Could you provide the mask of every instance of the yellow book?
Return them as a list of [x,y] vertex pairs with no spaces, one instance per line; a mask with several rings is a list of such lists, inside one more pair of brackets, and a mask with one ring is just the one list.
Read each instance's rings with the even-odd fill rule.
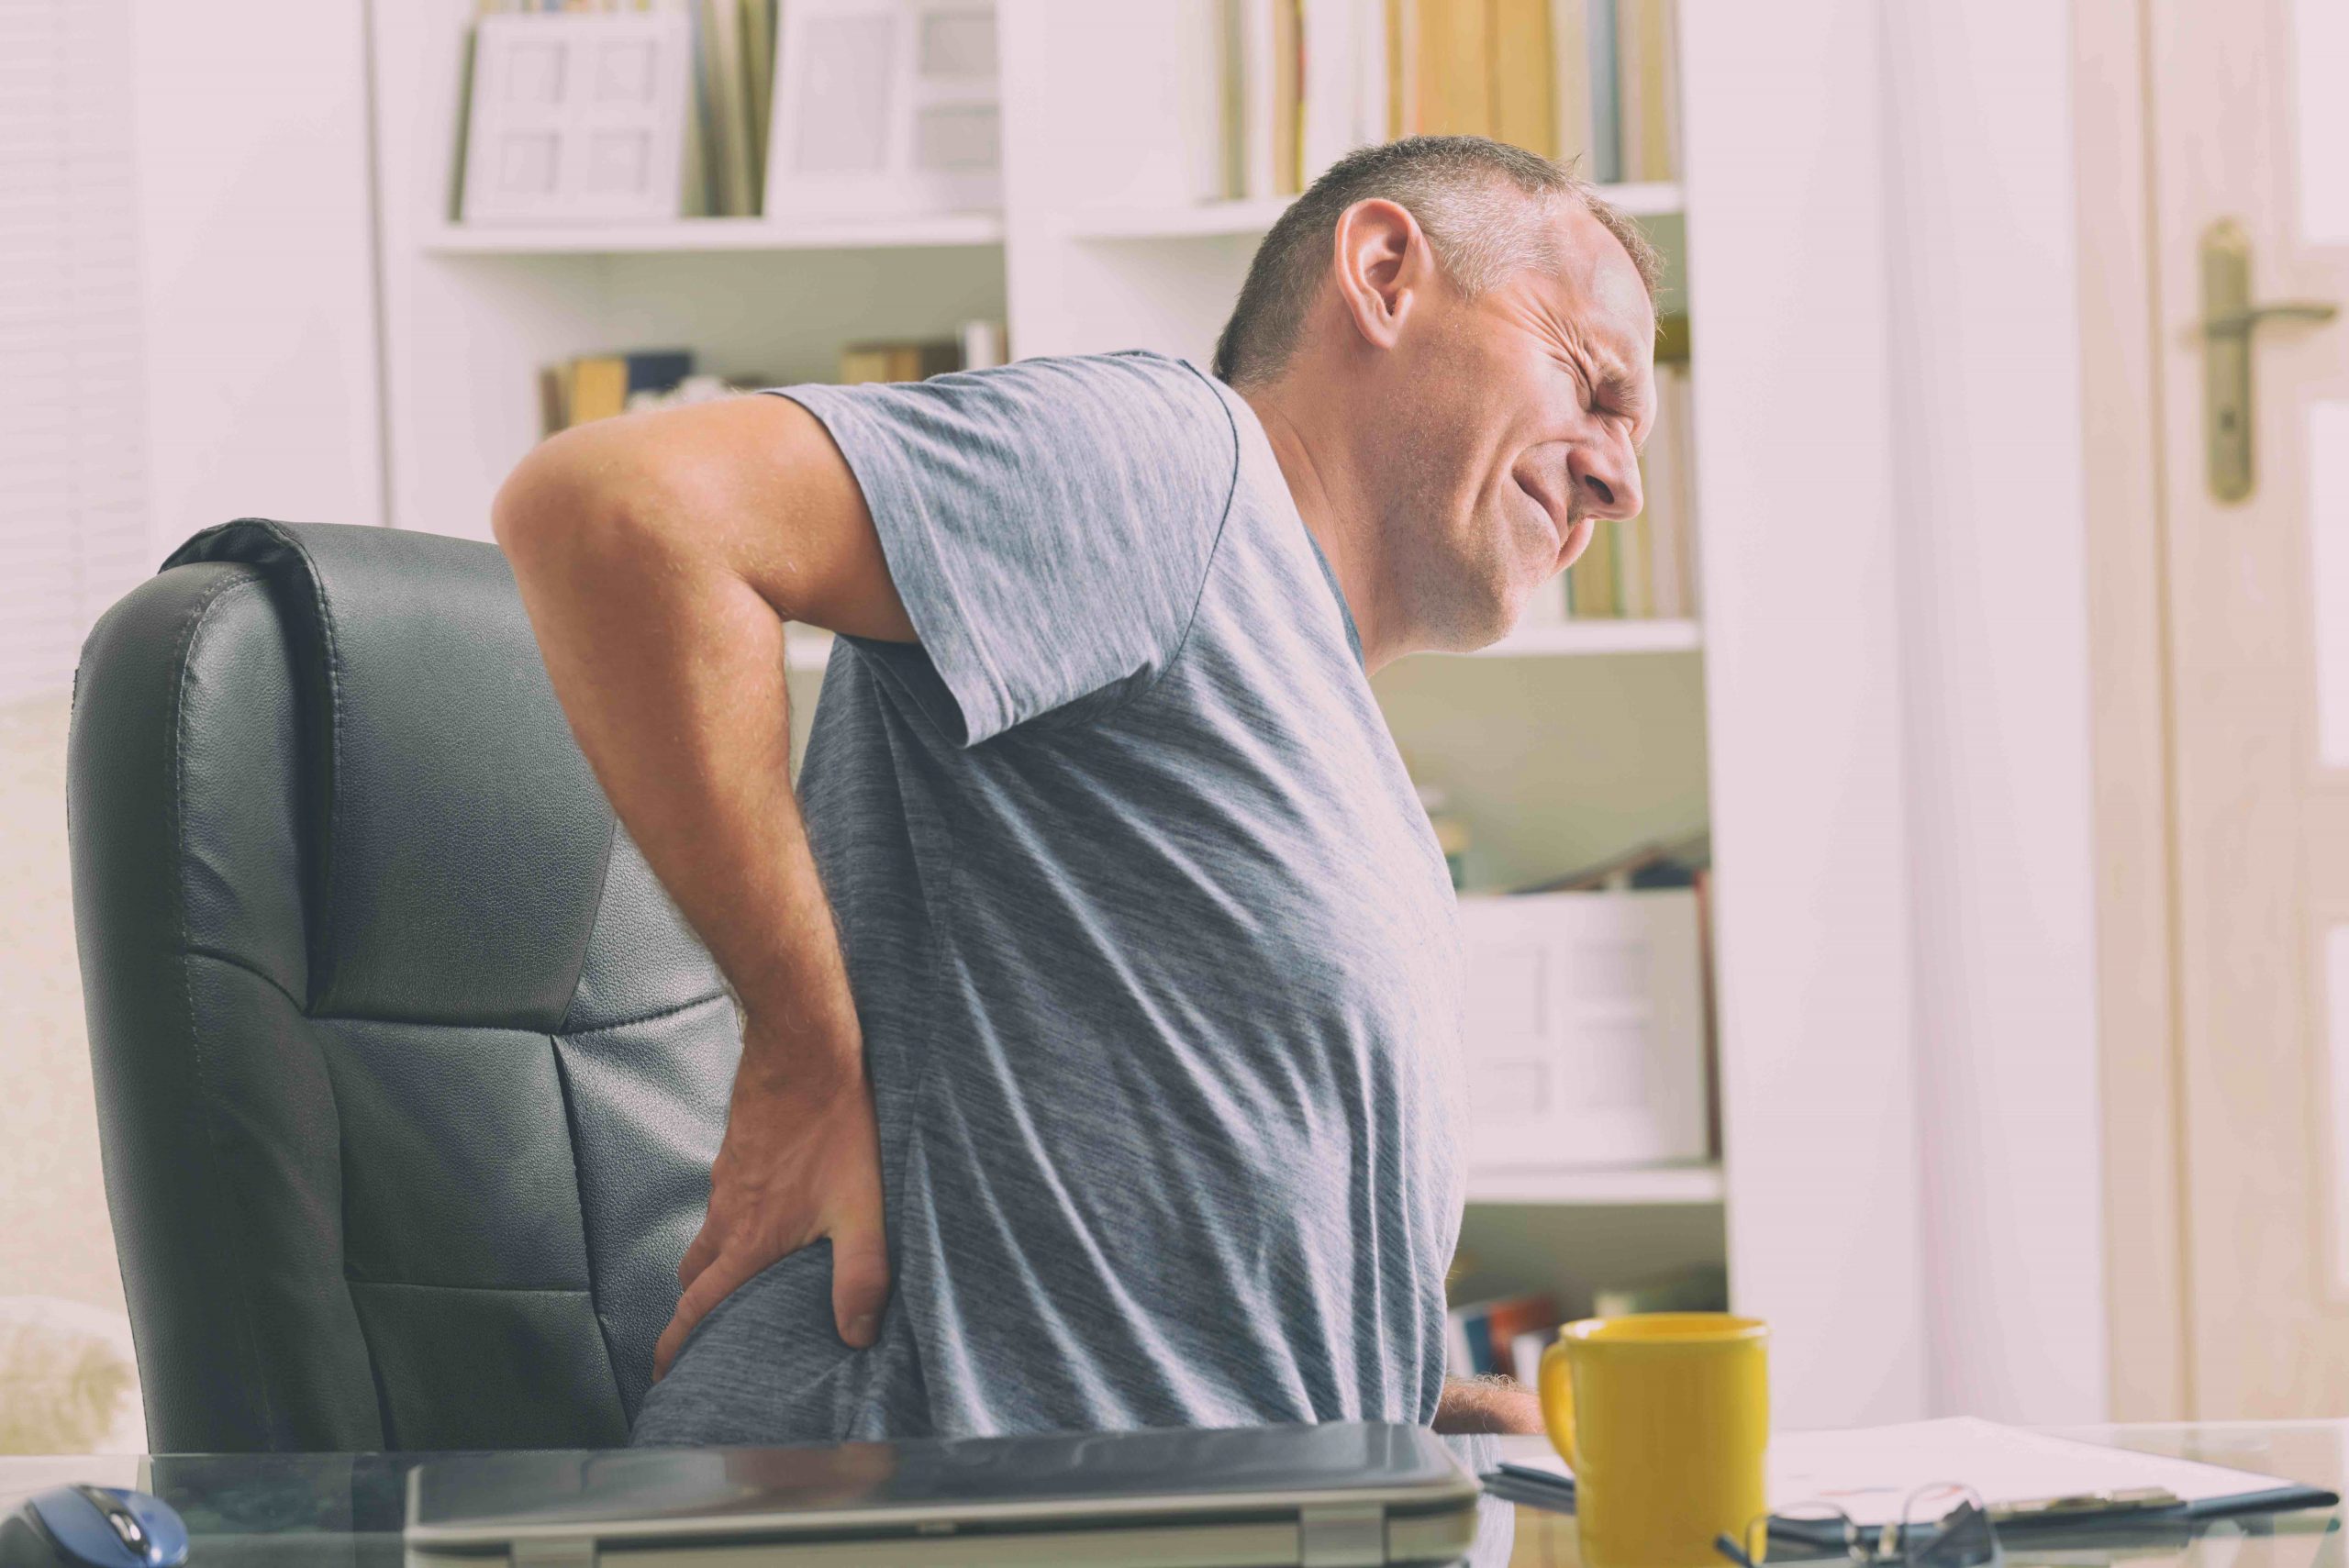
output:
[[1493,135],[1487,0],[1410,0],[1416,8],[1416,35],[1414,130],[1424,134]]
[[1302,80],[1304,39],[1300,0],[1273,0],[1273,48],[1271,63],[1274,78],[1272,96],[1275,189],[1277,194],[1293,195],[1303,191],[1303,112]]
[[1578,172],[1589,176],[1591,93],[1588,28],[1585,0],[1549,0],[1548,18],[1553,66],[1554,149],[1551,155],[1562,161],[1579,159]]
[[1621,611],[1617,582],[1617,522],[1612,519],[1596,519],[1591,543],[1568,572],[1571,615],[1575,619],[1620,617]]
[[843,348],[840,355],[838,379],[842,385],[889,381],[889,351],[885,346],[851,345]]
[[[1247,195],[1247,95],[1244,0],[1220,0],[1220,118],[1222,133],[1221,194],[1225,199],[1240,199]],[[1403,0],[1390,0],[1390,4],[1400,5]]]
[[1618,608],[1620,615],[1632,618],[1646,618],[1655,615],[1654,570],[1654,514],[1652,508],[1634,517],[1615,523],[1618,561]]
[[776,45],[776,0],[741,0],[742,11],[740,37],[743,52],[747,127],[746,147],[752,187],[763,197]]
[[1496,139],[1549,158],[1558,153],[1557,91],[1553,77],[1554,56],[1551,36],[1550,0],[1490,0],[1487,57],[1490,64],[1491,133]]
[[1417,132],[1412,116],[1416,99],[1416,30],[1412,24],[1417,0],[1386,0],[1386,58],[1388,62],[1386,129],[1389,139],[1397,139]]
[[624,413],[628,388],[628,361],[621,356],[595,356],[575,358],[572,363],[568,415],[571,427]]

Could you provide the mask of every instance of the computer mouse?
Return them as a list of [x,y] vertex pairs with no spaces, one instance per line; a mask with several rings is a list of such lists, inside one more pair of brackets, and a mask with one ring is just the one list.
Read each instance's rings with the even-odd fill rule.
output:
[[178,1568],[188,1555],[188,1535],[184,1522],[171,1507],[155,1496],[128,1489],[73,1484],[34,1495],[0,1526],[0,1568]]

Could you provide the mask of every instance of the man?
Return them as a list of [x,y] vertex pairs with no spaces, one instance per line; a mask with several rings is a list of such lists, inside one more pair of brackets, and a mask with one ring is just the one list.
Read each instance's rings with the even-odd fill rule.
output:
[[[1548,161],[1475,138],[1420,138],[1355,153],[1331,169],[1267,235],[1218,350],[1215,376],[1150,353],[1040,360],[908,385],[797,388],[593,423],[544,442],[507,481],[494,512],[560,700],[617,810],[735,990],[745,1040],[706,1223],[687,1251],[637,1442],[770,1442],[1028,1430],[1386,1418],[1462,1432],[1540,1429],[1524,1390],[1444,1381],[1444,1279],[1461,1218],[1458,947],[1445,866],[1366,680],[1405,652],[1487,645],[1586,545],[1598,520],[1641,510],[1636,451],[1652,422],[1654,256],[1634,228]],[[841,632],[795,796],[789,781],[782,629],[792,619]]]

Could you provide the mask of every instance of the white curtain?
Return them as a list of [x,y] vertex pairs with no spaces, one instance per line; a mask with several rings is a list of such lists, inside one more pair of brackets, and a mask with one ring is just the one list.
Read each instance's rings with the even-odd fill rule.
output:
[[130,0],[0,0],[0,704],[68,687],[82,639],[98,613],[148,573],[145,390],[132,119]]

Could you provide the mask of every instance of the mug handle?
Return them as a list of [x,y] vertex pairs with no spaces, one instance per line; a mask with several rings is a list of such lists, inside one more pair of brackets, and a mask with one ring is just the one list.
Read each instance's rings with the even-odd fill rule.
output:
[[1538,1370],[1538,1394],[1546,1430],[1554,1448],[1575,1473],[1579,1485],[1584,1465],[1577,1451],[1568,1342],[1562,1338],[1554,1340],[1543,1350]]

